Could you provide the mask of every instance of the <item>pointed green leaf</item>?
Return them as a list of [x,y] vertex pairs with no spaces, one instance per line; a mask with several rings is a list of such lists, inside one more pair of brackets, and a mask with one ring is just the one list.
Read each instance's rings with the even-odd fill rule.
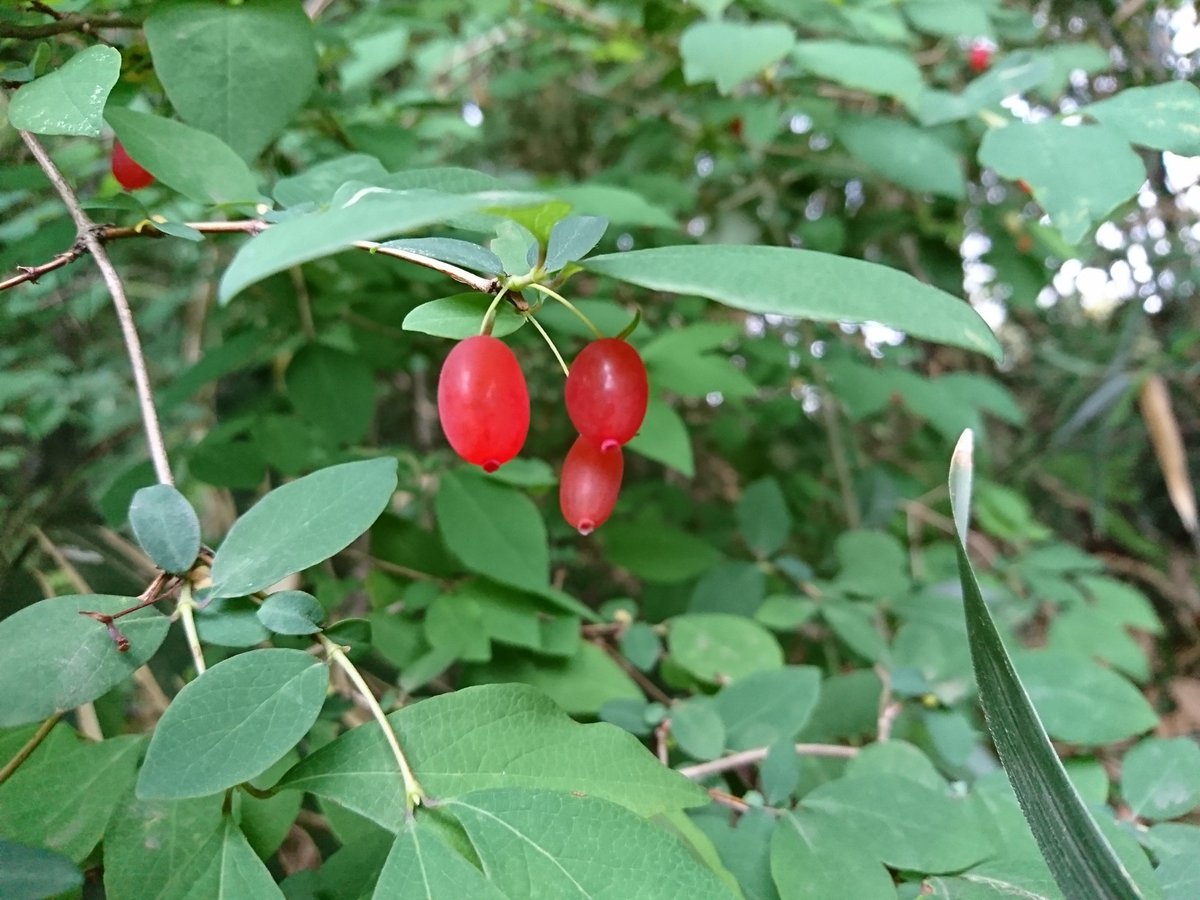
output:
[[601,240],[608,226],[607,220],[601,217],[573,215],[562,219],[554,224],[549,237],[544,267],[546,271],[552,273],[559,270],[568,263],[581,259],[589,253]]
[[794,740],[810,717],[820,696],[821,670],[811,666],[788,666],[783,669],[751,673],[722,688],[715,698],[716,709],[724,721],[728,735],[728,746],[735,751],[770,745],[783,738]]
[[329,675],[327,667],[319,660],[301,650],[263,649],[244,653],[222,661],[184,687],[169,706],[154,731],[138,781],[137,795],[145,799],[181,799],[212,794],[256,777],[282,757],[310,729],[324,703]]
[[202,204],[252,205],[259,197],[256,179],[239,156],[217,137],[172,120],[120,107],[108,107],[105,118],[130,156],[164,184],[188,198]]
[[334,556],[365,532],[386,508],[397,485],[396,459],[385,457],[329,467],[275,489],[237,520],[215,555],[212,568],[212,597],[238,597],[264,589],[286,577]]
[[486,248],[468,241],[448,238],[409,238],[385,242],[382,246],[393,249],[401,249],[460,266],[489,275],[497,275],[502,272],[503,264],[497,256]]
[[549,553],[545,525],[535,504],[523,493],[468,470],[454,470],[443,475],[435,501],[438,526],[448,548],[471,570],[507,585],[537,591],[547,587],[549,579]]
[[735,513],[740,533],[750,549],[760,556],[769,556],[780,550],[787,540],[791,529],[792,519],[778,481],[773,478],[764,478],[747,486],[738,501]]
[[699,900],[730,900],[733,896],[715,874],[700,864],[680,841],[622,807],[605,800],[539,789],[504,788],[476,792],[446,802],[445,807],[459,820],[491,881],[511,897],[646,898],[684,897]]
[[261,0],[245,4],[215,4],[206,2],[160,3],[143,25],[157,76],[180,117],[192,126],[218,136],[244,159],[252,160],[283,130],[317,84],[317,54],[312,25],[304,10],[290,0]]
[[725,21],[704,21],[692,24],[681,34],[679,46],[685,80],[689,84],[714,81],[720,94],[728,94],[742,82],[754,77],[786,57],[796,43],[792,29],[785,24],[768,22],[748,23]]
[[379,900],[463,900],[467,898],[482,900],[504,900],[504,896],[483,873],[447,844],[438,831],[421,825],[422,817],[406,824],[396,839],[379,876],[373,896]]
[[751,619],[729,614],[688,614],[671,619],[668,635],[668,648],[672,659],[695,677],[707,682],[725,683],[758,671],[780,669],[783,664],[783,652],[771,633]]
[[165,571],[176,574],[186,572],[197,559],[201,543],[200,524],[193,507],[173,485],[160,484],[140,489],[134,496],[129,512],[129,520],[138,543],[156,565]]
[[245,288],[271,275],[296,265],[336,253],[352,246],[356,241],[375,240],[436,224],[484,207],[491,199],[476,195],[450,195],[423,191],[403,192],[365,187],[340,206],[292,218],[273,226],[241,246],[220,281],[219,300],[224,304]]
[[847,87],[898,99],[910,109],[919,107],[923,84],[920,71],[909,52],[884,47],[831,40],[798,42],[792,56],[800,67],[819,77],[826,78]]
[[[509,684],[471,687],[416,703],[388,716],[418,778],[432,798],[444,800],[489,787],[538,787],[583,793],[617,802],[643,816],[704,803],[707,796],[687,779],[661,765],[632,735],[606,723],[580,725],[569,719],[553,701],[530,687]],[[398,833],[405,823],[403,791],[390,751],[378,727],[372,724],[351,730],[303,760],[279,783],[281,788],[307,791],[334,801]]]
[[1126,88],[1110,98],[1084,107],[1081,111],[1120,133],[1131,143],[1188,156],[1200,156],[1200,88],[1193,81],[1177,80],[1151,86]]
[[955,450],[950,469],[950,490],[956,530],[959,575],[962,587],[969,641],[980,697],[990,733],[1027,820],[1056,882],[1069,900],[1135,900],[1142,896],[1072,785],[1013,666],[983,598],[963,542],[968,527],[973,464],[971,432],[966,432]]
[[[1114,129],[1104,126],[1066,126],[1054,119],[1034,123],[1017,123],[988,131],[979,148],[978,160],[1005,178],[1025,181],[1065,239],[1073,244],[1080,241],[1117,206],[1132,198],[1146,178],[1145,166],[1126,138]],[[1088,166],[1078,165],[1079,159],[1088,159]]]
[[103,125],[103,112],[109,93],[120,76],[121,54],[111,46],[93,45],[75,55],[60,68],[22,86],[12,95],[7,112],[9,123],[15,128],[38,134],[100,136]]
[[137,603],[131,598],[102,595],[77,595],[52,598],[33,604],[0,621],[0,646],[7,648],[0,656],[0,694],[6,699],[0,706],[0,727],[9,727],[42,720],[56,711],[66,711],[96,699],[127,678],[154,655],[168,632],[169,620],[150,607],[119,619],[119,626],[129,642],[128,652],[121,653],[103,624],[80,614],[80,610],[112,614]]
[[742,310],[834,322],[879,322],[917,337],[983,352],[998,360],[1003,355],[999,342],[982,318],[967,304],[900,271],[861,260],[784,247],[720,245],[653,248],[591,257],[581,262],[586,269],[653,290],[706,297]]

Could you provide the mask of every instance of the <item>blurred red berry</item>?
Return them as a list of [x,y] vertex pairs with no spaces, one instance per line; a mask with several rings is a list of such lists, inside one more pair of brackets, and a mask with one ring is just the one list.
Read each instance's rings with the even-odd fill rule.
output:
[[588,535],[608,519],[616,504],[623,474],[623,457],[619,446],[604,451],[587,438],[580,435],[569,451],[564,462],[560,482],[560,506],[565,520],[583,535]]
[[571,366],[565,389],[565,400],[569,417],[579,433],[605,450],[623,445],[633,438],[644,420],[648,403],[648,381],[645,367],[638,352],[622,338],[606,338],[591,342],[576,358]]
[[155,181],[154,176],[132,159],[119,141],[114,141],[111,165],[113,175],[123,188],[132,191],[150,186]]
[[993,53],[992,49],[988,44],[981,42],[976,42],[971,46],[968,56],[968,65],[975,73],[980,73],[986,70],[990,67]]

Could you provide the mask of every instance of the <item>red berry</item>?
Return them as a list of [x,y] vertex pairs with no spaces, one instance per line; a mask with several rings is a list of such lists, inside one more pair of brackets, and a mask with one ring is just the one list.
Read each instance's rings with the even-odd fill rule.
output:
[[442,428],[451,446],[460,457],[491,472],[512,459],[520,452],[526,438],[530,421],[530,402],[525,380],[516,357],[506,344],[494,337],[480,335],[463,340],[449,353],[441,370],[438,386],[438,408]]
[[560,505],[564,518],[583,535],[588,535],[609,518],[617,501],[623,473],[623,457],[619,446],[604,451],[587,438],[580,436],[569,451],[564,462],[560,483]]
[[635,436],[645,417],[649,392],[646,370],[638,352],[623,339],[606,338],[592,342],[575,359],[566,382],[565,399],[569,417],[579,433],[605,450],[623,445]]
[[150,186],[155,181],[154,176],[132,159],[119,141],[114,141],[111,166],[113,175],[123,188],[132,191]]
[[992,50],[990,46],[985,43],[977,42],[971,46],[968,57],[968,65],[976,73],[982,72],[990,67],[992,56]]

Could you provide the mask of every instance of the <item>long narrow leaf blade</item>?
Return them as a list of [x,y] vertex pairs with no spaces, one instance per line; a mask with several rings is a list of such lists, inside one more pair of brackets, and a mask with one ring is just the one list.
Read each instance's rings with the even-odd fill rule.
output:
[[951,504],[956,524],[956,541],[970,650],[982,705],[991,737],[1046,863],[1067,900],[1139,900],[1143,897],[1073,787],[1013,666],[979,588],[965,548],[970,503],[973,437],[968,429],[958,441],[950,467]]

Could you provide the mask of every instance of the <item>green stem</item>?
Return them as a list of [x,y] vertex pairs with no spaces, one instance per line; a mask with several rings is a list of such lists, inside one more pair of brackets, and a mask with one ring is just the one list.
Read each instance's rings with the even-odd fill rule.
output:
[[565,361],[553,341],[543,327],[532,314],[525,316],[531,324],[535,327],[549,346],[560,365],[565,376],[569,377],[569,369]]
[[202,674],[207,670],[194,617],[195,605],[190,584],[185,583],[182,588],[177,610],[183,625],[187,642],[198,676]]
[[38,728],[26,743],[21,747],[13,758],[0,769],[0,786],[9,779],[42,742],[61,718],[63,714],[61,711],[56,711],[40,724]]
[[490,335],[493,329],[496,312],[499,305],[509,290],[508,286],[504,286],[496,295],[487,309],[481,323],[479,335]]
[[357,688],[380,727],[397,763],[403,780],[407,812],[411,815],[415,807],[421,804],[425,799],[426,795],[411,768],[401,748],[395,732],[374,695],[358,670],[345,654],[343,648],[323,635],[317,635],[329,659],[343,670]]
[[602,339],[606,337],[594,323],[580,310],[575,305],[553,290],[539,283],[534,283],[529,285],[530,288],[554,299],[566,307],[584,322],[584,323],[598,339]]

